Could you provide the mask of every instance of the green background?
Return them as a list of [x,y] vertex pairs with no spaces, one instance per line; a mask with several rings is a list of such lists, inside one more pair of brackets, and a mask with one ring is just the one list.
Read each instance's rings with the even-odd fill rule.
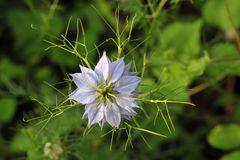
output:
[[[188,1],[174,0],[120,0],[116,1],[106,0],[61,0],[57,1],[41,0],[0,0],[0,7],[0,130],[0,160],[14,160],[21,159],[38,160],[50,159],[44,155],[43,147],[48,142],[62,145],[63,153],[57,158],[64,160],[97,160],[102,159],[113,160],[176,160],[180,159],[187,160],[213,160],[217,159],[226,160],[240,160],[240,152],[240,36],[239,32],[240,24],[240,0],[192,0]],[[116,31],[117,23],[122,32],[120,41],[128,40],[126,44],[122,44],[122,56],[126,56],[124,61],[132,63],[132,70],[137,70],[144,79],[138,89],[143,93],[150,93],[147,98],[186,101],[194,103],[197,107],[175,104],[167,104],[176,130],[169,132],[161,116],[154,121],[157,111],[156,106],[148,103],[140,103],[145,112],[138,110],[137,120],[141,127],[167,135],[168,139],[145,133],[134,132],[132,138],[132,147],[130,144],[124,149],[128,137],[126,133],[118,133],[113,140],[110,152],[111,135],[101,136],[111,129],[108,125],[102,132],[97,125],[88,136],[81,136],[86,124],[86,120],[82,120],[83,107],[74,108],[52,119],[43,127],[42,119],[29,122],[25,122],[24,118],[28,119],[45,114],[45,110],[31,96],[52,107],[66,98],[48,84],[50,84],[68,96],[71,91],[67,82],[68,73],[80,72],[78,66],[81,62],[76,56],[56,47],[46,50],[50,45],[46,40],[56,43],[61,44],[54,36],[61,38],[64,34],[70,17],[72,17],[67,36],[68,40],[74,43],[77,33],[76,26],[77,18],[81,18],[85,32],[86,44],[89,53],[88,57],[93,67],[99,59],[98,53],[107,52],[111,59],[116,59],[118,49],[110,38],[117,39],[111,28]],[[168,116],[164,105],[160,105],[164,115]],[[116,11],[119,7],[119,20],[116,21]],[[79,47],[79,52],[84,54],[84,48]],[[79,36],[79,41],[83,41],[82,32]],[[131,23],[135,15],[134,23],[131,30]],[[130,31],[131,37],[127,39]]]

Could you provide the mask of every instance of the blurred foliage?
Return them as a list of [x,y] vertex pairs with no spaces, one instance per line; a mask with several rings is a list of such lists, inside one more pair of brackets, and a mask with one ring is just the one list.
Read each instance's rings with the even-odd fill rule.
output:
[[[211,145],[217,148],[225,150],[231,150],[237,148],[239,148],[240,144],[240,139],[239,141],[240,135],[240,125],[238,124],[228,124],[226,125],[219,125],[213,128],[208,137],[208,140]],[[240,151],[233,151],[222,157],[221,160],[235,160],[239,159],[239,153]]]
[[239,52],[237,48],[233,45],[229,43],[220,43],[215,45],[210,48],[209,53],[210,57],[212,57],[212,63],[208,66],[207,70],[207,74],[211,77],[213,77],[212,81],[218,81],[222,79],[228,75],[237,75],[239,76],[240,71],[239,73],[238,66],[240,65],[240,61],[236,61],[236,58],[238,58]]
[[226,150],[235,148],[240,146],[240,139],[239,141],[240,135],[239,137],[240,131],[240,126],[235,124],[230,124],[228,125],[220,125],[215,127],[212,131],[209,136],[209,140],[210,144],[214,146],[215,147]]
[[[66,160],[93,159],[136,159],[140,160],[153,159],[172,159],[197,160],[208,159],[237,160],[240,156],[239,146],[240,136],[240,105],[239,101],[240,85],[240,54],[239,49],[240,45],[239,34],[240,21],[239,16],[240,0],[191,0],[187,1],[175,0],[149,0],[145,1],[135,0],[127,0],[111,1],[107,0],[85,1],[44,0],[36,1],[32,0],[12,1],[1,0],[0,5],[1,12],[0,19],[0,110],[0,159],[22,159],[37,160],[48,159],[44,151],[47,143],[54,144],[63,150],[58,159]],[[87,136],[82,136],[86,126],[86,121],[81,119],[83,108],[78,106],[70,109],[53,118],[39,117],[42,113],[47,114],[43,104],[54,108],[63,102],[74,86],[68,85],[68,73],[78,72],[78,65],[82,63],[78,58],[56,47],[50,47],[46,40],[59,44],[65,34],[69,19],[71,19],[66,38],[74,42],[77,35],[77,17],[82,20],[86,41],[86,46],[89,51],[89,59],[92,66],[98,61],[100,53],[105,50],[115,60],[119,49],[109,38],[117,38],[110,28],[116,29],[117,25],[115,18],[116,9],[120,7],[119,28],[125,31],[121,36],[121,42],[128,38],[128,43],[120,46],[127,61],[133,64],[132,70],[138,71],[144,78],[139,90],[153,99],[162,99],[186,101],[191,101],[196,104],[196,109],[177,104],[168,104],[175,130],[168,129],[161,115],[160,109],[164,116],[168,117],[165,105],[156,106],[149,103],[140,103],[146,112],[140,110],[136,118],[141,126],[168,136],[166,139],[136,131],[132,137],[133,148],[130,143],[124,151],[128,133],[116,134],[114,138],[112,152],[109,148],[111,141],[111,133],[102,137],[102,134],[111,130],[107,127],[102,130],[96,125]],[[84,39],[81,32],[78,37],[81,43]],[[84,47],[78,47],[80,53],[84,52]],[[37,121],[24,122],[34,117]],[[132,31],[130,25],[134,18]],[[166,121],[170,124],[170,120],[166,117]],[[129,39],[129,32],[133,33]]]
[[[228,1],[222,0],[210,0],[212,1],[208,1],[204,6],[203,11],[203,16],[207,23],[208,23],[211,25],[216,26],[223,30],[232,29],[233,27],[239,27],[240,25],[240,21],[238,17],[240,2],[237,0],[226,0]],[[230,12],[230,16],[229,14],[228,12]],[[232,23],[234,23],[234,26],[233,25]],[[231,15],[231,19],[230,17]]]
[[0,118],[1,116],[0,121],[0,125],[8,122],[11,120],[15,113],[16,105],[16,100],[13,98],[1,98],[0,103],[1,109]]

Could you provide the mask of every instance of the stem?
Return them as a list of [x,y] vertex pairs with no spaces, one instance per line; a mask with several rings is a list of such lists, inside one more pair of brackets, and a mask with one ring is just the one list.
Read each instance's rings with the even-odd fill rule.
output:
[[151,0],[147,0],[148,5],[152,14],[154,13],[154,12],[153,3],[152,5]]
[[87,66],[88,68],[92,69],[91,65],[90,64],[86,58],[84,58],[82,59]]
[[138,99],[136,100],[144,101],[152,103],[162,103],[166,104],[167,103],[180,104],[184,104],[188,105],[195,106],[195,104],[188,102],[180,101],[166,100],[157,100],[159,99],[154,100],[150,99],[152,100],[144,99]]
[[[227,79],[226,89],[229,96],[233,96],[235,85],[235,77],[233,76],[229,77]],[[227,103],[225,107],[225,111],[229,114],[233,113],[234,109],[234,107],[232,99],[230,99]]]
[[234,21],[232,17],[230,9],[228,4],[228,0],[224,0],[224,2],[227,13],[229,19],[232,27],[235,33],[235,38],[238,49],[240,49],[240,39],[239,34],[235,26]]
[[191,89],[190,90],[188,93],[190,96],[198,93],[204,90],[209,87],[209,84],[207,83],[203,83],[199,85],[198,85]]
[[143,78],[145,72],[146,64],[146,52],[144,52],[143,61],[143,69],[142,67],[141,77]]
[[166,4],[167,0],[161,0],[161,1],[158,6],[155,12],[154,11],[154,15],[153,15],[155,19],[157,17],[164,6]]
[[118,60],[121,56],[122,48],[121,47],[121,43],[120,36],[118,36],[117,40],[118,44],[117,48],[118,46]]
[[[234,29],[235,34],[235,38],[236,44],[238,48],[239,51],[240,49],[240,39],[239,34],[235,26],[234,20],[233,20],[230,9],[228,3],[228,1],[226,0],[224,0],[224,2],[227,13],[229,19],[233,29]],[[235,84],[235,77],[232,76],[227,79],[227,87],[226,89],[229,95],[232,96],[234,92]],[[226,112],[230,114],[234,111],[234,107],[233,102],[231,99],[226,105],[225,108]]]

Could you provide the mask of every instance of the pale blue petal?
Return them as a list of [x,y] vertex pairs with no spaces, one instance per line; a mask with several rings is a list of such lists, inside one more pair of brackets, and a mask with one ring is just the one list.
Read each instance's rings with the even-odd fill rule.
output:
[[85,109],[84,113],[82,117],[82,119],[86,119],[88,115],[88,113],[90,109],[87,104],[86,106],[85,104]]
[[136,113],[132,108],[126,107],[124,108],[119,108],[121,115],[134,116]]
[[96,89],[98,84],[98,80],[96,80],[96,78],[90,74],[82,74],[84,75],[83,78],[84,82],[87,87],[90,87]]
[[122,75],[125,76],[137,76],[138,74],[138,72],[130,72],[131,64],[130,62],[129,64],[125,65],[125,67]]
[[91,103],[96,100],[96,92],[94,91],[86,92],[82,90],[79,88],[76,89],[76,90],[69,95],[69,98],[74,100],[78,102],[83,104],[87,104]]
[[124,108],[125,107],[133,107],[138,106],[134,103],[135,99],[135,98],[124,96],[119,95],[115,95],[116,98],[115,99],[117,103],[119,106]]
[[94,70],[97,74],[99,78],[100,77],[102,80],[102,81],[106,81],[109,75],[109,66],[111,62],[110,61],[106,55],[105,51],[103,54],[103,55],[97,64]]
[[103,127],[103,125],[105,122],[104,107],[105,107],[102,103],[101,105],[98,109],[97,105],[98,107],[98,101],[96,101],[90,104],[87,104],[85,107],[85,111],[83,117],[84,118],[88,118],[88,123],[89,127],[94,124],[97,123],[101,124]]
[[82,79],[82,73],[73,73],[75,74],[70,74],[72,77],[73,82],[75,83],[77,87],[81,87],[84,86],[84,81]]
[[101,105],[100,108],[99,107],[98,109],[96,104],[95,106],[91,107],[88,113],[89,125],[90,126],[96,123],[99,123],[104,117],[104,110],[105,106]]
[[112,106],[106,106],[105,109],[105,117],[107,122],[113,127],[119,127],[121,119],[121,117],[119,109],[113,102],[111,105]]
[[94,72],[94,71],[88,68],[81,65],[79,65],[80,69],[82,73],[90,73]]
[[125,64],[123,60],[123,58],[120,59],[111,63],[110,66],[110,75],[109,82],[112,83],[117,82],[115,81],[119,80],[122,75],[124,70]]
[[131,120],[132,116],[126,115],[121,115],[122,119],[124,119]]
[[86,67],[79,65],[82,73],[84,74],[88,74],[92,76],[90,77],[92,77],[96,80],[95,81],[99,82],[97,74],[92,70]]
[[102,120],[98,123],[101,128],[103,128],[103,126],[106,121],[105,115]]
[[95,101],[89,104],[86,104],[85,107],[85,111],[82,117],[82,119],[88,118],[88,115],[91,110],[92,107],[96,107],[98,103],[98,102],[96,99]]
[[124,72],[123,70],[123,75],[129,75],[129,71],[131,66],[131,63],[130,63],[126,65],[125,64]]
[[127,75],[132,76],[137,76],[138,74],[138,72],[129,72],[129,74]]
[[141,80],[142,79],[136,76],[122,76],[118,83],[114,88],[114,90],[115,90],[121,94],[124,95],[131,95],[132,93],[136,88],[139,83],[140,83]]
[[97,88],[98,80],[96,80],[96,79],[93,75],[85,73],[73,73],[75,74],[70,74],[72,77],[74,82],[77,86],[79,88],[83,88],[87,90],[93,90]]
[[86,105],[85,109],[86,108],[84,115],[85,117],[87,114],[88,120],[88,124],[90,128],[91,125],[90,124],[92,123],[95,113],[96,113],[96,109],[97,103],[93,103]]

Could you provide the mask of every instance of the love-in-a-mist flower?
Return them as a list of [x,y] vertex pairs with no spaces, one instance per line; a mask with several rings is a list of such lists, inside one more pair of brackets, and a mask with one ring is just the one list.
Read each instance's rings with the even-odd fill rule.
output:
[[113,127],[119,127],[121,119],[127,119],[129,120],[137,113],[133,110],[139,106],[136,103],[136,88],[140,82],[141,78],[137,76],[137,72],[129,72],[131,64],[125,65],[124,58],[111,62],[104,52],[103,55],[97,64],[94,70],[81,66],[80,65],[81,73],[77,73],[71,74],[73,80],[77,87],[75,91],[71,93],[69,97],[74,100],[80,103],[85,105],[85,112],[82,118],[88,118],[88,125],[90,126],[97,123],[102,127],[106,121]]

